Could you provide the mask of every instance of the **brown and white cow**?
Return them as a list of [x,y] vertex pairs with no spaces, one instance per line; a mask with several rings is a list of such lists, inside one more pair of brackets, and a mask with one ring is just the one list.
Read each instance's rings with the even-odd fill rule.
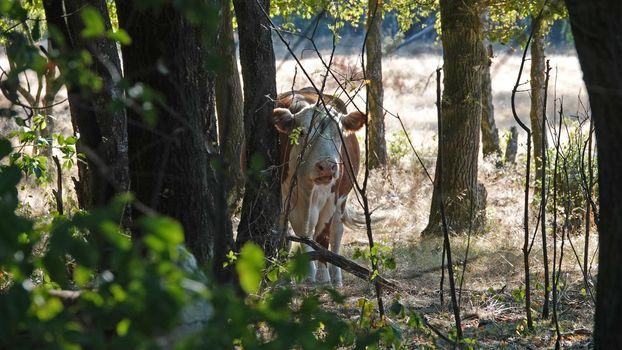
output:
[[[320,95],[311,88],[306,88],[301,90],[280,94],[277,99],[277,107],[273,112],[275,127],[280,133],[282,169],[281,187],[283,202],[283,213],[289,202],[289,222],[296,236],[311,238],[335,253],[339,253],[347,197],[353,186],[353,178],[357,176],[360,160],[360,149],[354,132],[365,125],[366,116],[358,111],[347,113],[345,104],[337,98],[322,96],[324,103],[318,102]],[[332,265],[329,270],[326,262],[317,262],[317,268],[313,261],[310,267],[309,280],[321,283],[332,283],[337,287],[342,285],[341,269]],[[288,224],[283,217],[282,225]],[[312,249],[305,246],[305,250]]]

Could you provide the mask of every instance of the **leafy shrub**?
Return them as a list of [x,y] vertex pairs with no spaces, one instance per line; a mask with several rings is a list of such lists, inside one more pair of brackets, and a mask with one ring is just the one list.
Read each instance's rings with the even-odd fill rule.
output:
[[555,147],[550,147],[547,151],[547,175],[548,179],[547,190],[547,211],[552,212],[557,211],[562,218],[568,217],[567,225],[571,228],[579,228],[584,219],[585,212],[589,203],[587,190],[588,184],[588,170],[591,166],[593,174],[593,181],[592,198],[596,198],[598,192],[597,177],[598,179],[597,157],[595,153],[592,157],[592,164],[588,164],[587,144],[590,132],[583,131],[580,124],[570,124],[567,129],[568,141],[561,144],[558,162],[557,176],[557,208],[553,208],[553,179],[556,151]]

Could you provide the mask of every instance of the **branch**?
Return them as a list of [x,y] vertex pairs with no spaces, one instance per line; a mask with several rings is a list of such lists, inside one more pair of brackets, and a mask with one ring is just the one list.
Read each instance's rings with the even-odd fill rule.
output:
[[[291,241],[302,243],[314,249],[314,251],[305,254],[312,260],[322,260],[332,264],[362,279],[369,281],[372,274],[370,270],[338,254],[332,252],[313,240],[295,236],[288,236],[287,239]],[[396,284],[379,275],[377,275],[372,282],[377,282],[383,287],[396,292],[399,288]]]

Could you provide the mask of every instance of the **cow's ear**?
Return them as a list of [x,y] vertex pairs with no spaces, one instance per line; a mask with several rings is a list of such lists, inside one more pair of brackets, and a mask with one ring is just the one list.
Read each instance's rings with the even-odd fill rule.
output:
[[350,131],[356,131],[362,128],[365,124],[367,119],[366,115],[358,111],[353,111],[342,118],[341,121],[344,129]]
[[293,130],[294,126],[294,117],[290,110],[285,108],[275,108],[273,111],[273,119],[275,127],[279,132],[287,134]]

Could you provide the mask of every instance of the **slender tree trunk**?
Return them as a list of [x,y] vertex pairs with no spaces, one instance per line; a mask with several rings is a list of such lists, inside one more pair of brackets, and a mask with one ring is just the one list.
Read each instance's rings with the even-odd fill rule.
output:
[[481,97],[482,105],[481,131],[482,137],[482,146],[483,156],[487,157],[495,155],[499,157],[502,155],[499,143],[499,137],[498,130],[495,123],[491,81],[492,49],[491,45],[486,46],[483,42],[482,44],[481,57],[483,63],[482,76],[482,93]]
[[220,152],[224,159],[224,167],[226,175],[224,183],[228,207],[232,210],[241,198],[244,180],[239,161],[244,142],[244,108],[241,83],[237,63],[237,58],[233,33],[231,5],[231,0],[220,0],[222,7],[217,40],[217,47],[224,64],[216,75],[216,105],[217,109]]
[[368,150],[369,150],[368,167],[375,168],[387,165],[387,155],[385,135],[383,100],[382,63],[382,32],[381,34],[383,11],[383,0],[368,0],[367,26],[366,55],[367,61],[365,74],[368,81],[367,90],[369,145]]
[[[435,183],[428,225],[423,234],[440,234],[440,201],[439,184],[442,183],[446,219],[450,230],[454,231],[477,230],[485,223],[485,212],[486,192],[483,185],[477,181],[480,126],[481,120],[481,47],[481,17],[478,9],[480,5],[477,1],[462,1],[442,0],[440,4],[444,63],[444,89],[442,101],[444,135],[440,141],[444,157],[441,170],[437,161]],[[443,173],[443,178],[439,178],[439,173]]]
[[[530,48],[531,58],[530,83],[531,87],[531,103],[530,116],[533,144],[533,154],[535,161],[535,166],[536,170],[534,175],[537,179],[541,179],[544,170],[542,166],[542,153],[547,147],[547,140],[545,132],[542,128],[543,110],[544,112],[544,90],[545,68],[544,41],[543,26],[541,20],[532,19],[533,31],[533,35]],[[536,191],[540,190],[540,185],[537,185]]]
[[240,45],[240,58],[244,83],[244,121],[246,140],[245,160],[248,172],[236,245],[239,247],[249,240],[261,245],[268,256],[275,256],[279,245],[278,220],[281,209],[280,172],[276,166],[279,161],[278,134],[273,125],[272,116],[276,94],[276,69],[269,22],[265,15],[269,10],[270,0],[249,1],[245,0],[233,0],[238,26]]
[[145,10],[137,5],[138,1],[123,0],[117,2],[120,26],[127,31],[133,40],[131,45],[123,47],[124,70],[126,78],[133,86],[147,86],[163,96],[152,101],[157,115],[151,123],[137,109],[129,110],[129,150],[131,165],[132,188],[138,200],[161,213],[177,219],[184,227],[186,244],[201,264],[209,259],[224,255],[227,242],[231,242],[231,225],[227,214],[220,174],[214,171],[210,166],[216,155],[209,153],[212,142],[216,142],[215,123],[214,77],[205,69],[208,58],[207,45],[216,39],[203,37],[199,25],[190,24],[173,5],[164,5],[157,11]]
[[[113,102],[119,100],[123,93],[116,83],[121,71],[116,43],[106,38],[83,39],[80,34],[83,28],[83,22],[78,13],[84,6],[92,6],[100,13],[106,29],[110,30],[111,26],[105,0],[68,0],[62,1],[46,0],[43,3],[49,27],[55,27],[61,33],[64,43],[53,41],[53,48],[67,55],[83,50],[89,51],[93,58],[92,71],[102,79],[103,85],[101,91],[95,93],[88,91],[73,80],[67,82],[68,96],[74,132],[81,134],[76,147],[78,152],[86,155],[86,162],[78,162],[79,180],[75,185],[80,208],[90,208],[107,204],[114,194],[127,191],[129,187],[127,120],[124,109],[109,109]],[[60,62],[59,70],[67,72],[71,68]]]
[[622,142],[622,119],[618,117],[622,112],[622,67],[618,64],[622,53],[622,20],[622,3],[616,0],[589,2],[574,0],[566,0],[575,43],[590,101],[598,149],[599,190],[600,210],[599,233],[599,256],[594,339],[594,349],[622,349],[622,333],[619,328],[622,323],[622,261],[622,204],[620,200],[622,196]]

